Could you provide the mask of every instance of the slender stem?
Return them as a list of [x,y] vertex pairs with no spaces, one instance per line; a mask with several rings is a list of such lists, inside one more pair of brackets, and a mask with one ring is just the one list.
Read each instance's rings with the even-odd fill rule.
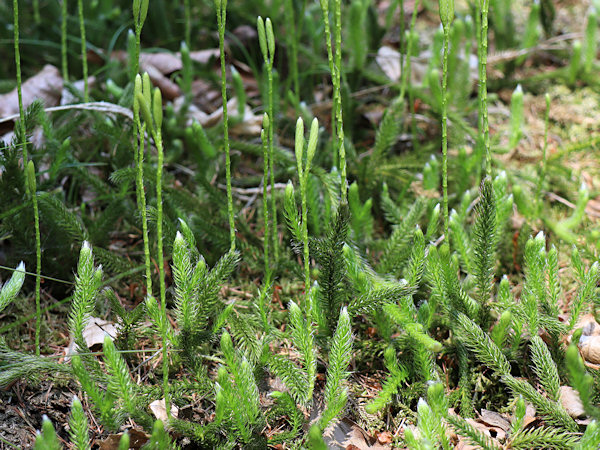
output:
[[41,321],[41,301],[40,297],[41,285],[41,243],[39,219],[39,213],[37,197],[35,192],[31,192],[34,214],[35,237],[36,245],[36,277],[35,292],[36,314],[35,348],[36,355],[40,356],[40,343]]
[[135,22],[135,36],[136,40],[135,47],[135,57],[133,63],[132,78],[133,76],[132,82],[136,76],[139,72],[139,63],[141,48],[141,36],[142,24],[139,22]]
[[273,59],[270,59],[267,67],[268,73],[268,111],[270,122],[268,133],[269,137],[268,158],[269,162],[270,184],[271,191],[270,192],[271,210],[273,249],[273,256],[275,261],[278,261],[279,256],[277,222],[277,211],[275,193],[275,181],[274,158],[274,117],[273,84]]
[[[161,306],[161,311],[165,322],[167,321],[165,276],[163,248],[163,212],[162,189],[162,175],[164,159],[164,154],[161,128],[155,130],[154,136],[158,157],[157,161],[156,182],[157,210],[157,256],[159,267],[159,282]],[[171,418],[170,408],[169,387],[168,343],[166,335],[163,335],[163,386],[165,398],[165,404],[167,416]]]
[[442,92],[442,177],[443,175],[442,183],[443,195],[444,233],[445,239],[449,246],[450,241],[449,228],[448,195],[447,170],[447,155],[448,147],[447,124],[447,111],[448,95],[447,96],[448,59],[449,25],[443,28],[444,33],[443,50],[443,61]]
[[[22,96],[22,84],[20,59],[19,36],[19,19],[18,0],[13,0],[13,20],[14,42],[15,62],[16,68],[17,88],[19,112],[19,123],[21,135],[21,142],[24,167],[25,169],[28,158],[27,149],[27,141],[23,103]],[[29,193],[29,188],[26,182],[26,192]]]
[[84,93],[84,101],[86,104],[89,100],[88,73],[87,59],[86,40],[85,30],[84,15],[83,4],[82,0],[78,0],[78,10],[80,29],[81,48],[82,66],[83,71]]
[[[415,0],[412,13],[408,39],[404,66],[401,71],[401,77],[400,98],[404,98],[408,82],[411,78],[411,70],[413,41],[414,37],[413,31],[415,27],[416,20],[419,4],[419,0]],[[417,150],[418,146],[417,131],[415,113],[415,109],[412,90],[410,90],[408,94],[409,108],[411,116],[411,130],[413,146],[413,150]]]
[[230,233],[230,247],[232,251],[236,249],[235,228],[231,180],[230,144],[229,142],[228,125],[227,98],[226,73],[224,43],[224,39],[226,20],[226,0],[222,0],[221,2],[217,2],[217,16],[219,36],[219,44],[221,68],[221,88],[223,108],[224,143],[226,158],[226,168],[227,190],[228,210]]
[[41,22],[40,10],[39,5],[39,0],[33,0],[33,7],[34,19],[35,23],[39,25]]
[[[152,295],[152,278],[149,237],[147,215],[147,207],[144,186],[143,169],[146,125],[141,123],[140,116],[136,114],[133,122],[135,147],[134,147],[136,167],[136,188],[138,204],[138,210],[140,211],[142,223],[142,233],[144,248],[144,256],[146,280],[146,291],[147,295]],[[130,81],[134,81],[139,71],[139,60],[141,48],[141,33],[143,24],[139,17],[139,13],[137,10],[134,14],[135,26],[135,54],[132,73],[133,79]]]
[[[400,48],[400,73],[403,74],[404,70],[404,58],[409,56],[405,53],[406,49],[405,42],[405,17],[404,4],[404,0],[399,0],[398,4],[400,17],[400,26],[399,30],[400,34],[399,38]],[[416,5],[414,9],[416,11]]]
[[483,115],[481,97],[482,99],[482,82],[483,78],[482,71],[482,43],[481,22],[482,24],[481,15],[481,4],[478,0],[478,10],[476,16],[476,21],[475,25],[476,31],[475,33],[477,41],[478,72],[478,97],[479,101],[478,108],[478,127],[479,137],[483,136]]
[[488,16],[489,0],[483,0],[481,3],[481,38],[480,71],[481,107],[482,113],[484,142],[486,157],[486,176],[492,176],[492,167],[490,142],[488,116],[487,93],[487,62],[488,40]]
[[134,132],[136,136],[135,141],[136,165],[136,183],[138,203],[138,208],[141,214],[142,224],[142,231],[144,247],[145,268],[146,276],[146,287],[147,295],[152,295],[152,287],[151,264],[149,245],[149,241],[147,215],[146,200],[143,177],[143,170],[145,135],[146,125],[141,124],[138,116],[134,122]]
[[62,0],[61,3],[61,50],[62,72],[63,79],[65,82],[68,81],[68,69],[67,38],[67,21],[68,15],[67,4],[67,0]]
[[[299,88],[298,61],[298,34],[296,26],[296,19],[294,7],[292,0],[287,0],[285,7],[287,18],[287,25],[289,38],[288,43],[290,52],[289,59],[289,69],[293,85],[293,92],[297,102],[298,102],[300,97]],[[299,26],[301,23],[299,20],[298,22]]]
[[190,1],[188,0],[184,0],[184,4],[185,24],[185,41],[189,47],[190,45],[191,47],[191,16]]
[[[308,228],[307,192],[308,167],[304,174],[300,177],[301,185],[302,218],[303,249],[305,280],[305,290],[306,296],[308,299],[308,294],[310,287],[310,260],[309,251]],[[307,307],[309,306],[307,301]]]
[[[264,251],[264,255],[265,273],[268,274],[270,270],[269,251],[270,227],[269,220],[268,197],[268,191],[267,187],[268,181],[269,160],[268,149],[268,131],[263,128],[261,135],[263,154],[263,215],[264,227],[265,227],[263,243]],[[263,127],[267,125],[263,122]]]
[[[19,40],[19,29],[18,0],[13,0],[13,18],[15,59],[17,82],[17,88],[19,111],[19,123],[24,169],[26,169],[28,160],[27,143],[27,138],[25,122],[25,115],[22,97],[22,87]],[[37,198],[35,192],[31,192],[29,186],[29,182],[25,182],[25,188],[27,195],[31,194],[34,212],[34,221],[36,245],[36,287],[35,291],[36,311],[36,324],[35,339],[36,355],[40,355],[40,349],[39,344],[40,340],[41,318],[40,292],[41,288],[41,242],[39,224],[39,214]]]
[[337,136],[336,125],[336,116],[338,96],[339,91],[335,89],[336,77],[336,69],[334,62],[331,40],[331,34],[329,16],[328,0],[321,0],[321,5],[323,17],[326,44],[328,59],[328,63],[330,71],[332,82],[334,86],[332,97],[331,125],[332,135],[332,150],[333,148],[332,157],[333,165],[337,166],[338,156],[337,138],[333,138],[333,136]]
[[341,69],[342,71],[341,58],[342,54],[341,47],[341,0],[335,0],[335,64],[336,68],[335,75],[336,81],[333,88],[337,91],[337,107],[336,111],[337,127],[337,135],[340,166],[341,186],[341,199],[342,203],[346,203],[347,199],[347,182],[346,165],[343,124],[342,109],[341,84]]

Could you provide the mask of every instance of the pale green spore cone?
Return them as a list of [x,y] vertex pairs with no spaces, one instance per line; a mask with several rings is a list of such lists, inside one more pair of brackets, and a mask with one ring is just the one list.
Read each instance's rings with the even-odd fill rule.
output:
[[29,191],[32,196],[35,195],[36,190],[37,192],[35,173],[35,167],[33,161],[29,160],[27,164],[26,173],[26,179]]
[[263,18],[261,16],[257,16],[257,30],[261,52],[266,63],[268,60],[268,53],[266,35],[265,27]]
[[454,19],[454,0],[439,0],[439,14],[442,25],[445,29],[449,27]]
[[161,92],[159,88],[155,88],[153,98],[153,113],[154,123],[156,130],[160,130],[162,126],[163,115],[162,104],[162,97]]

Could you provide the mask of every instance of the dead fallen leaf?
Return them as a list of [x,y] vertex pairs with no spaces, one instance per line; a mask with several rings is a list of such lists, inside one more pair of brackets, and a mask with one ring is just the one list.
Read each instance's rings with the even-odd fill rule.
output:
[[600,335],[582,335],[580,339],[578,344],[580,352],[583,358],[588,362],[595,364],[600,364]]
[[140,63],[140,67],[142,72],[147,72],[151,80],[153,85],[159,88],[164,99],[168,100],[172,100],[176,98],[181,96],[181,91],[178,85],[172,81],[153,65]]
[[[130,438],[130,442],[129,449],[139,449],[148,442],[150,436],[140,430],[135,429],[131,429],[127,431]],[[113,450],[118,448],[120,440],[123,434],[124,433],[120,433],[115,435],[111,435],[104,439],[100,441],[95,442],[98,446],[98,450]]]
[[[140,66],[150,65],[154,67],[164,75],[169,75],[177,71],[181,70],[183,66],[180,52],[160,52],[150,53],[142,52],[140,55]],[[207,49],[190,52],[190,59],[195,62],[202,64],[207,64],[214,58],[219,58],[219,48]],[[118,60],[119,62],[126,63],[128,59],[127,51],[115,51],[111,53],[111,58]]]
[[[163,399],[154,401],[150,403],[149,407],[156,419],[166,422],[168,418],[167,416],[165,400],[163,397]],[[170,405],[171,415],[177,419],[179,410],[177,406],[173,404]]]
[[[118,330],[117,326],[113,323],[99,318],[91,317],[83,331],[83,337],[88,348],[91,348],[97,345],[102,345],[104,342],[104,338],[107,334],[113,340],[117,334]],[[65,354],[68,356],[74,353],[76,346],[74,341],[72,338],[69,345],[65,350]]]
[[[244,115],[241,120],[236,117],[238,102],[237,98],[233,96],[227,103],[232,133],[240,135],[250,135],[254,136],[259,135],[262,128],[262,116],[253,113],[252,109],[248,105],[244,105]],[[210,127],[214,126],[222,120],[223,112],[221,107],[209,114],[206,113],[193,104],[188,107],[188,127],[192,124],[194,120],[198,121],[203,127]],[[179,97],[173,103],[175,111],[179,111],[184,103],[183,97]]]
[[480,416],[480,421],[487,425],[499,428],[506,432],[510,429],[510,422],[503,416],[497,412],[484,409],[482,409]]
[[574,418],[585,416],[585,411],[578,392],[570,386],[560,386],[560,400],[562,405],[570,416]]
[[392,437],[393,439],[392,433],[389,431],[385,431],[378,434],[377,439],[380,444],[390,444],[392,441]]
[[326,444],[329,449],[342,449],[363,450],[367,449],[378,450],[392,449],[390,445],[383,445],[375,438],[371,436],[364,430],[351,420],[345,418],[328,428],[323,435]]
[[[41,100],[46,107],[55,106],[59,104],[63,87],[63,80],[58,69],[54,66],[50,65],[45,65],[42,70],[32,77],[23,82],[22,87],[22,99],[24,108],[28,107],[36,100]],[[16,88],[10,92],[0,96],[0,118],[19,113],[18,93]]]
[[393,81],[399,81],[401,74],[400,57],[400,53],[396,50],[388,46],[383,46],[377,51],[376,61],[386,76]]

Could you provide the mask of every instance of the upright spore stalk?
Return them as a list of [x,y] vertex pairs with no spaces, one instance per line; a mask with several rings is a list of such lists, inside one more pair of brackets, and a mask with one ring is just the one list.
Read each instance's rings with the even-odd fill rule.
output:
[[259,43],[267,72],[267,109],[269,118],[268,141],[268,168],[270,176],[269,180],[270,184],[270,203],[272,226],[272,243],[274,260],[277,261],[279,256],[277,229],[277,212],[275,196],[274,152],[274,115],[273,92],[273,69],[275,50],[275,42],[273,28],[270,18],[263,19],[259,16],[257,19],[257,27],[259,39]]
[[[145,72],[142,84],[142,93],[136,92],[136,100],[147,127],[155,143],[157,151],[156,187],[157,209],[157,255],[159,270],[159,283],[162,319],[166,325],[168,322],[166,307],[166,297],[165,276],[163,246],[163,212],[162,189],[162,177],[164,158],[164,152],[161,127],[163,118],[161,90],[156,87],[152,93],[149,76]],[[162,331],[163,345],[163,385],[167,415],[170,419],[169,391],[168,368],[168,338],[165,327]]]
[[33,161],[28,161],[26,168],[26,179],[33,206],[36,249],[36,285],[35,289],[36,319],[35,342],[36,355],[40,356],[40,342],[41,320],[41,301],[40,297],[41,291],[41,242],[39,220],[39,214],[38,203],[36,194],[37,188],[36,189],[35,167]]
[[309,251],[308,228],[308,203],[307,199],[308,179],[310,172],[311,166],[316,150],[318,135],[318,122],[316,118],[312,120],[306,155],[304,159],[305,151],[304,124],[302,118],[298,118],[296,125],[295,144],[295,153],[301,193],[302,215],[302,221],[301,225],[303,244],[304,270],[305,274],[305,289],[307,297],[310,285],[310,264]]
[[492,167],[490,143],[488,116],[487,91],[487,64],[488,42],[488,20],[489,0],[481,0],[478,4],[480,8],[480,40],[479,65],[480,88],[479,92],[483,137],[483,142],[485,150],[486,160],[486,176],[492,177]]
[[334,166],[339,160],[341,183],[341,197],[342,203],[347,202],[347,190],[346,167],[343,124],[341,90],[341,0],[335,0],[334,5],[334,26],[335,54],[332,48],[329,15],[329,4],[328,0],[320,0],[323,18],[325,35],[328,57],[328,61],[333,85],[332,106],[332,134],[336,137],[333,139],[334,145],[333,158]]
[[[134,101],[133,105],[134,115],[134,146],[136,170],[136,182],[137,204],[141,216],[144,251],[144,256],[146,279],[146,289],[147,295],[152,295],[152,283],[147,214],[146,199],[144,187],[143,169],[146,125],[141,123],[140,114],[140,104],[137,96],[142,96],[143,92],[143,84],[142,77],[138,74],[141,36],[141,32],[147,13],[149,0],[134,0],[133,7],[133,12],[136,42],[132,73],[134,77]],[[147,89],[150,89],[150,79],[146,80]]]
[[342,109],[341,86],[341,73],[342,67],[341,58],[342,54],[341,47],[341,30],[342,26],[341,9],[341,0],[335,0],[335,47],[335,65],[336,69],[335,74],[336,81],[333,88],[337,90],[336,116],[337,128],[337,141],[340,165],[341,187],[341,199],[342,203],[347,203],[347,192],[348,188],[347,184],[346,163]]
[[331,38],[331,33],[329,17],[329,0],[320,0],[320,3],[323,17],[324,29],[328,59],[328,63],[332,81],[334,88],[332,94],[331,127],[332,129],[332,150],[333,148],[332,157],[333,165],[336,166],[338,161],[338,145],[336,125],[337,103],[337,98],[339,91],[335,89],[336,77],[336,68],[334,64],[334,59]]
[[88,72],[87,59],[86,38],[84,17],[83,0],[78,0],[78,11],[80,30],[81,48],[82,68],[83,72],[84,92],[84,101],[86,104],[89,100]]
[[264,257],[265,273],[267,276],[270,271],[269,250],[270,225],[269,222],[268,195],[268,191],[267,187],[268,181],[268,134],[270,126],[269,115],[265,112],[263,115],[263,126],[261,132],[261,138],[263,154],[263,219],[265,228],[264,233],[263,245],[264,251]]
[[64,82],[68,81],[68,72],[67,43],[67,18],[68,20],[67,0],[62,0],[61,3],[61,53],[62,71],[62,75]]
[[219,39],[219,43],[221,70],[221,90],[223,106],[223,115],[224,143],[226,159],[226,175],[227,189],[228,211],[230,234],[230,246],[231,250],[235,250],[236,245],[235,236],[235,228],[232,193],[231,179],[230,145],[229,141],[228,126],[227,97],[226,68],[225,61],[224,40],[226,20],[226,14],[227,0],[214,0],[217,14],[217,19]]
[[442,174],[443,178],[442,182],[443,196],[444,220],[444,234],[446,242],[449,243],[450,239],[449,230],[448,197],[447,168],[447,155],[448,147],[447,124],[447,110],[448,96],[447,89],[448,67],[448,53],[449,33],[452,22],[454,18],[454,0],[439,0],[439,13],[442,24],[444,36],[443,38],[442,87]]
[[289,59],[289,68],[291,76],[293,88],[293,91],[295,98],[297,104],[300,98],[299,87],[298,62],[298,38],[299,30],[302,18],[297,21],[293,2],[292,0],[287,0],[285,5],[286,19],[289,37],[288,44],[290,50]]
[[184,0],[185,30],[185,41],[189,47],[190,45],[191,47],[191,14],[190,1],[188,0]]
[[[21,142],[24,166],[25,168],[28,158],[27,149],[26,126],[25,128],[24,112],[22,96],[22,84],[20,58],[19,35],[19,17],[18,0],[13,0],[13,25],[14,47],[16,71],[19,114],[20,119],[19,123],[21,135]],[[27,194],[28,192],[28,185],[26,185]]]
[[40,302],[41,280],[41,244],[39,224],[39,215],[37,198],[36,196],[35,169],[32,162],[28,162],[27,140],[25,120],[25,115],[22,97],[22,87],[19,40],[19,31],[18,0],[13,0],[13,20],[15,60],[17,81],[17,88],[19,111],[19,126],[24,167],[26,178],[25,188],[27,196],[31,196],[34,215],[34,222],[36,242],[36,287],[35,291],[36,313],[36,324],[35,341],[36,355],[40,355],[40,350],[41,308]]

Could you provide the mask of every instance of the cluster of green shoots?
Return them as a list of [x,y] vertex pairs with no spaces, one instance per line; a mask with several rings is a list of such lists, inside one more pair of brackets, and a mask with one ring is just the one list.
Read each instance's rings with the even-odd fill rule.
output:
[[[476,30],[479,72],[477,143],[485,156],[485,174],[478,190],[461,191],[452,211],[448,189],[448,124],[457,82],[450,77],[457,53],[453,37],[472,25],[455,21],[454,0],[440,0],[442,68],[440,92],[438,67],[429,71],[427,82],[441,119],[441,204],[420,197],[410,204],[392,198],[386,184],[380,192],[381,207],[392,230],[376,258],[367,258],[374,227],[371,197],[362,203],[357,181],[349,186],[342,99],[342,1],[333,0],[332,28],[328,0],[320,1],[332,92],[332,170],[328,173],[313,165],[319,152],[319,121],[312,117],[307,141],[303,117],[296,120],[294,149],[300,206],[292,180],[285,189],[282,208],[294,251],[301,255],[304,294],[288,302],[285,333],[269,312],[269,299],[283,250],[279,248],[278,211],[275,177],[276,106],[274,96],[275,35],[271,18],[257,18],[258,43],[265,67],[267,92],[261,129],[264,286],[244,309],[220,296],[222,286],[235,270],[239,260],[230,150],[225,43],[227,0],[215,0],[219,45],[229,249],[210,269],[198,250],[193,229],[181,218],[171,249],[173,288],[166,290],[165,255],[163,104],[160,88],[153,88],[148,74],[139,74],[140,40],[150,1],[134,0],[130,56],[136,198],[144,247],[145,301],[127,312],[111,289],[103,289],[103,269],[95,264],[91,244],[82,242],[68,325],[76,347],[68,362],[59,364],[40,356],[40,314],[41,248],[35,165],[28,157],[20,74],[18,0],[14,0],[14,33],[20,113],[18,136],[22,150],[27,196],[31,200],[36,239],[36,356],[14,352],[0,342],[3,361],[0,385],[41,372],[77,379],[97,419],[108,430],[117,431],[129,418],[153,432],[145,448],[175,448],[167,430],[179,432],[207,447],[267,446],[262,429],[273,417],[285,419],[287,429],[268,443],[291,442],[299,446],[327,448],[322,434],[343,415],[351,393],[348,387],[355,340],[352,320],[363,316],[377,329],[387,376],[378,395],[365,406],[366,413],[380,415],[416,398],[416,428],[406,430],[405,443],[411,448],[450,448],[449,431],[453,431],[479,446],[490,450],[499,446],[464,418],[474,415],[473,380],[490,373],[509,391],[514,419],[504,444],[512,448],[596,448],[600,443],[600,409],[596,406],[597,388],[577,350],[579,331],[565,350],[561,338],[574,330],[587,306],[598,304],[599,263],[586,269],[576,248],[571,261],[579,285],[568,322],[561,321],[559,300],[562,296],[557,248],[547,249],[543,232],[526,242],[523,254],[525,273],[521,295],[516,299],[506,276],[498,282],[500,246],[505,242],[514,202],[529,221],[540,217],[546,172],[550,99],[546,99],[543,161],[532,202],[516,185],[511,192],[505,171],[494,176],[488,115],[486,75],[489,1],[477,2]],[[135,382],[120,341],[105,337],[101,361],[90,353],[83,336],[99,298],[107,298],[119,320],[123,335],[138,332],[144,318],[151,320],[154,335],[160,335],[162,385],[149,388]],[[410,72],[417,4],[410,23],[398,94],[383,119],[367,169],[371,175],[400,130],[399,120],[407,100],[413,108]],[[214,419],[200,425],[177,417],[170,411],[190,392],[207,398],[214,407]],[[297,22],[292,1],[286,7],[294,106],[300,111],[298,44],[303,19]],[[88,419],[79,398],[73,397],[69,422],[70,441],[78,449],[90,449]],[[572,217],[544,222],[558,237],[574,243],[573,230],[581,223],[589,194],[583,185]],[[593,420],[583,432],[561,403],[561,389],[568,380],[578,393],[587,415]],[[509,150],[515,149],[522,137],[523,91],[519,85],[512,94]],[[0,312],[16,298],[26,276],[22,263],[0,290]],[[595,15],[591,15],[583,70],[572,61],[571,73],[591,72],[594,66]],[[155,150],[155,206],[147,205],[143,166]],[[35,448],[61,448],[52,423],[44,417]],[[280,378],[286,390],[270,392],[273,405],[263,406],[260,393],[266,372]],[[83,1],[78,2],[84,84],[83,101],[89,102]],[[440,353],[454,356],[458,378],[446,385],[437,360]],[[422,184],[428,191],[438,189],[438,163],[434,158],[425,165]],[[543,427],[525,428],[525,402],[531,403],[544,420]],[[66,0],[62,0],[62,76],[68,77],[66,42]],[[192,71],[188,45],[182,44],[185,92],[189,95]],[[365,2],[352,1],[351,16],[355,27],[367,20]],[[146,410],[153,399],[163,401],[168,419],[155,421]],[[199,123],[189,128],[210,155],[217,153]],[[245,106],[241,77],[231,70],[242,118]],[[528,356],[535,383],[517,375]],[[185,41],[191,41],[190,1],[186,1]],[[524,46],[531,47],[537,43],[534,26],[529,24]],[[315,201],[316,171],[323,182],[322,202]],[[320,370],[326,375],[322,393],[316,379]],[[206,362],[217,363],[216,376],[209,375]],[[118,448],[129,448],[129,436],[124,433]],[[367,58],[357,50],[354,59],[357,66]],[[440,215],[443,222],[443,238],[437,239]],[[151,222],[156,226],[156,242],[150,239]],[[327,226],[323,233],[316,233],[322,217]],[[151,251],[154,247],[158,268],[153,270]],[[158,296],[151,280],[158,275]],[[181,378],[171,377],[175,370],[186,374]],[[462,416],[450,413],[452,405]]]

